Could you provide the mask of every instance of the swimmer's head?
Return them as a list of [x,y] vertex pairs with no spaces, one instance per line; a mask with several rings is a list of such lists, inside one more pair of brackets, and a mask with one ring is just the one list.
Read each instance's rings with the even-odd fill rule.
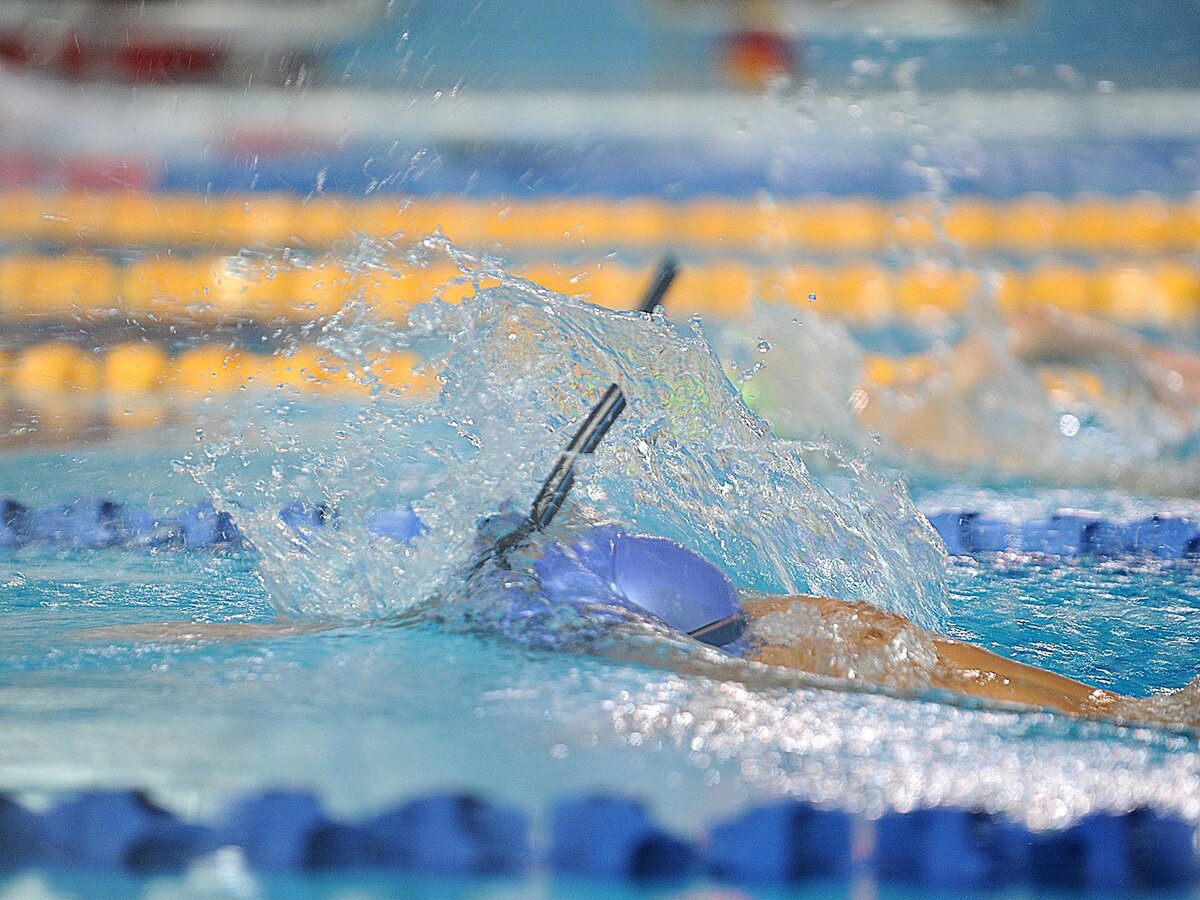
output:
[[573,545],[552,544],[534,565],[543,593],[552,600],[573,603],[594,599],[613,602],[658,619],[670,627],[714,646],[725,646],[737,640],[746,626],[735,587],[719,568],[695,552],[665,537],[631,534],[611,525],[591,528]]

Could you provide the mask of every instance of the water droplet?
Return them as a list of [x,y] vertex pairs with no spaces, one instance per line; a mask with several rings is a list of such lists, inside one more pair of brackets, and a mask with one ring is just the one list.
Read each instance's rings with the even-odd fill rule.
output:
[[1059,423],[1059,429],[1062,434],[1067,437],[1074,437],[1079,433],[1081,426],[1080,420],[1075,415],[1067,413],[1061,416]]
[[766,353],[770,351],[771,347],[770,343],[764,339],[760,339],[757,344],[757,348],[758,352],[762,353]]
[[811,293],[807,296],[810,302],[814,302],[818,299],[816,293]]

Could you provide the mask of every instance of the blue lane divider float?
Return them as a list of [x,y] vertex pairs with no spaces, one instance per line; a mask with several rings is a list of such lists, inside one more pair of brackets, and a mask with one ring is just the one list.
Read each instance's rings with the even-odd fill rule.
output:
[[[1068,513],[1022,522],[1008,521],[972,511],[937,511],[927,516],[952,556],[975,556],[994,553],[1104,558],[1136,556],[1170,559],[1200,557],[1200,522],[1177,516],[1156,515],[1125,523]],[[34,545],[85,548],[120,546],[185,550],[242,549],[246,542],[230,511],[216,509],[211,500],[202,500],[166,516],[106,498],[83,497],[47,507],[32,508],[10,498],[0,499],[0,549]],[[343,519],[329,503],[298,500],[281,507],[280,517],[302,539],[309,539],[321,529],[339,527]],[[407,543],[419,538],[428,529],[411,507],[379,510],[364,523],[371,534]]]
[[[46,507],[32,508],[12,499],[0,499],[0,550],[33,545],[77,548],[136,547],[151,549],[206,550],[235,550],[243,548],[246,543],[230,512],[216,509],[211,500],[202,500],[168,515],[158,515],[147,509],[126,505],[109,499],[85,497]],[[297,501],[282,507],[279,517],[303,539],[309,539],[318,529],[337,526],[340,521],[336,511],[326,504]],[[402,542],[410,542],[425,532],[426,528],[412,508],[379,511],[365,523],[370,533]]]
[[211,824],[186,822],[134,790],[100,790],[67,796],[43,812],[36,812],[0,794],[0,874],[34,867],[150,874],[181,872],[192,863],[225,847],[239,847],[248,869],[263,872],[375,871],[465,877],[544,873],[609,882],[684,881],[705,879],[753,888],[870,876],[881,883],[948,891],[1025,888],[1106,891],[1185,889],[1200,883],[1194,824],[1148,810],[1093,814],[1064,829],[1035,832],[994,814],[945,807],[887,814],[875,822],[794,800],[775,801],[714,824],[695,840],[664,830],[637,799],[599,794],[567,798],[553,805],[547,818],[547,851],[536,854],[526,813],[473,796],[451,793],[425,795],[361,820],[341,821],[328,814],[314,794],[292,790],[269,790],[238,798]]
[[1071,514],[1054,515],[1048,518],[1023,522],[1010,522],[974,512],[949,511],[930,514],[928,520],[942,538],[950,555],[970,556],[1001,552],[1072,557],[1089,556],[1098,558],[1132,556],[1146,556],[1164,559],[1177,559],[1200,556],[1200,524],[1187,518],[1157,515],[1130,522],[1117,522]]
[[668,833],[655,823],[643,804],[633,799],[601,795],[590,795],[560,802],[553,808],[551,818],[551,846],[549,864],[552,871],[561,874],[616,880],[642,881],[686,878],[702,872],[698,850],[687,842]]

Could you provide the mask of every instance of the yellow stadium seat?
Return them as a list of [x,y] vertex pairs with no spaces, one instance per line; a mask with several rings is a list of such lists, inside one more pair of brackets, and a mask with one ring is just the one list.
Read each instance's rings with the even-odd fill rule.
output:
[[595,253],[603,253],[612,247],[622,245],[625,237],[620,231],[616,201],[593,197],[573,198],[563,206],[559,227],[564,230],[561,242],[564,246],[586,248]]
[[539,198],[534,205],[535,209],[530,217],[531,225],[531,241],[535,246],[560,250],[578,244],[583,225],[575,202],[568,198]]
[[889,387],[898,379],[899,367],[896,359],[890,356],[881,354],[868,353],[863,356],[864,369],[863,374],[867,382],[872,385],[882,387]]
[[276,260],[239,257],[226,257],[211,261],[201,261],[200,265],[206,268],[211,279],[211,303],[202,309],[206,318],[218,321],[245,319],[264,322],[285,318],[288,312],[284,295],[287,288],[286,279],[279,279],[278,274],[287,264]]
[[928,197],[913,197],[893,206],[890,211],[887,234],[888,240],[902,247],[909,248],[929,247],[938,242],[939,217],[943,216],[943,210],[938,202]]
[[695,299],[693,308],[696,312],[721,318],[734,318],[748,313],[755,296],[755,276],[747,266],[734,263],[719,263],[699,269],[696,273],[699,283],[694,290]]
[[151,194],[145,192],[126,191],[109,195],[108,200],[111,210],[104,238],[117,246],[171,248],[213,245],[217,242],[216,227],[217,208],[202,196],[186,194]]
[[820,267],[804,264],[797,264],[789,266],[765,269],[759,273],[758,297],[765,302],[794,304],[816,312],[823,312],[822,304],[830,302],[827,289],[831,281],[828,270]]
[[225,394],[235,392],[243,387],[245,378],[242,368],[242,354],[227,347],[203,346],[182,352],[172,360],[169,369],[168,383],[172,388],[186,393],[207,394]]
[[4,192],[0,197],[0,238],[16,241],[32,241],[42,239],[46,228],[45,216],[48,202],[48,198],[41,193],[25,189],[15,189]]
[[0,204],[0,232],[6,237],[18,240],[35,242],[59,240],[65,228],[65,209],[61,193],[54,193],[22,189],[18,189],[5,193]]
[[356,201],[353,208],[353,227],[355,232],[368,237],[379,240],[389,239],[405,230],[404,216],[405,206],[403,198],[379,195]]
[[[490,214],[487,220],[487,238],[505,247],[538,248],[555,248],[565,243],[570,228],[567,217],[560,204],[547,200],[524,199],[508,202],[494,208],[489,207]],[[470,236],[465,236],[465,240],[470,240]]]
[[671,206],[660,200],[647,198],[632,198],[618,201],[611,206],[607,222],[609,230],[607,237],[601,240],[603,247],[613,245],[632,248],[661,247],[674,240],[680,229],[679,208]]
[[886,216],[882,207],[877,201],[864,198],[817,200],[809,203],[802,214],[795,218],[796,240],[800,248],[815,252],[863,253],[879,250],[884,243]]
[[1153,267],[1159,284],[1166,299],[1167,321],[1193,323],[1200,317],[1200,271],[1188,265],[1175,262],[1160,262]]
[[23,254],[0,257],[0,312],[4,319],[18,319],[25,317],[25,299],[26,287],[35,277],[40,258]]
[[1090,273],[1077,267],[1063,264],[1046,264],[1031,269],[1025,276],[1025,295],[1027,302],[1048,304],[1071,312],[1082,313],[1095,313],[1096,300],[1093,279]]
[[14,387],[24,395],[32,397],[45,393],[95,390],[100,384],[99,368],[94,358],[76,346],[67,342],[53,341],[29,347],[19,354],[14,366],[12,375]]
[[891,317],[896,305],[896,289],[893,276],[883,267],[869,263],[857,263],[838,268],[831,274],[829,285],[824,294],[818,292],[813,309],[855,321],[872,322]]
[[965,197],[954,200],[950,203],[946,212],[944,224],[947,236],[968,251],[979,251],[991,248],[996,244],[998,237],[998,218],[1004,214],[993,203],[980,198]]
[[212,198],[203,195],[183,194],[162,194],[154,196],[160,227],[158,246],[175,247],[190,247],[214,249],[224,245],[219,234],[219,220],[224,208],[220,197]]
[[1137,266],[1121,265],[1104,268],[1097,276],[1098,310],[1115,320],[1130,324],[1154,324],[1163,325],[1193,322],[1197,309],[1197,277],[1191,269],[1177,265]]
[[772,225],[771,238],[777,251],[803,252],[814,248],[806,247],[806,232],[809,207],[804,201],[783,200],[776,202],[772,210]]
[[111,233],[111,205],[106,195],[92,191],[72,191],[53,195],[44,195],[41,199],[41,214],[36,231],[31,237],[38,240],[62,242],[74,246],[91,246],[100,236]]
[[605,222],[611,218],[611,202],[601,203],[592,198],[567,198],[558,200],[542,200],[542,226],[545,232],[545,246],[563,249],[587,249],[600,254],[613,242],[604,239]]
[[126,317],[134,319],[143,318],[169,322],[213,318],[211,309],[215,303],[213,266],[211,261],[168,257],[157,257],[128,264],[122,271],[119,290],[121,311]]
[[277,313],[286,318],[298,321],[312,321],[331,316],[342,309],[351,294],[350,277],[344,267],[332,261],[322,260],[309,267],[279,267],[274,274],[273,294],[278,298]]
[[213,197],[210,201],[214,211],[217,240],[223,245],[233,247],[265,247],[272,248],[288,246],[295,242],[297,200],[289,195],[265,193]]
[[109,231],[103,236],[117,246],[124,247],[164,246],[163,232],[167,217],[163,215],[160,206],[160,197],[147,192],[133,191],[123,191],[110,196],[109,201],[112,207],[112,215],[108,223]]
[[155,391],[161,387],[171,367],[171,362],[161,346],[147,342],[135,341],[116,344],[109,348],[103,357],[101,375],[102,383],[109,392],[122,394]]
[[935,263],[922,263],[907,269],[900,274],[896,290],[896,309],[901,315],[922,314],[930,312],[957,314],[964,310],[976,285],[976,276],[969,270],[952,269]]
[[[503,201],[483,207],[486,212],[485,239],[507,248],[540,248],[551,247],[562,241],[555,241],[554,232],[557,225],[553,211],[542,201],[524,199]],[[460,225],[456,230],[459,236],[450,239],[471,243],[474,236],[466,234]]]
[[[652,276],[647,270],[633,268],[607,260],[593,270],[587,286],[588,300],[597,305],[616,310],[631,310],[639,304]],[[672,306],[670,293],[663,301],[669,313]]]
[[103,318],[114,315],[117,308],[117,268],[106,258],[70,253],[62,257],[18,256],[0,260],[0,291],[5,315],[10,318],[49,320],[78,317]]
[[21,315],[21,304],[24,287],[27,278],[28,256],[20,255],[0,255],[0,317],[7,319]]
[[273,380],[275,365],[274,357],[269,354],[261,354],[250,351],[242,351],[239,367],[243,382],[247,389],[259,389],[274,390],[276,386]]
[[737,200],[725,197],[706,197],[693,200],[679,207],[680,229],[677,233],[684,241],[700,247],[713,248],[729,247],[737,249],[752,248],[765,249],[777,242],[781,229],[772,218],[772,211],[755,201]]
[[451,196],[418,201],[416,208],[420,213],[409,230],[411,237],[416,240],[424,239],[438,230],[452,243],[467,248],[492,244],[495,239],[489,230],[492,215],[497,215],[505,207],[502,202]]
[[1160,253],[1169,249],[1172,241],[1172,207],[1160,196],[1151,192],[1140,192],[1113,204],[1114,219],[1111,227],[1113,238],[1110,247],[1124,251],[1147,254]]
[[1185,199],[1170,206],[1167,232],[1169,245],[1174,249],[1195,252],[1200,248],[1200,192],[1195,192]]
[[1034,194],[1020,198],[1001,207],[997,221],[997,239],[1000,246],[1026,253],[1036,254],[1054,250],[1062,244],[1064,212],[1062,203],[1052,196],[1044,194]]
[[[582,197],[540,198],[535,207],[527,212],[531,237],[523,242],[524,246],[560,250],[602,252],[613,245],[614,230],[612,226],[613,202],[599,198]],[[509,230],[513,228],[510,224],[502,227]]]
[[1117,230],[1121,212],[1112,199],[1097,195],[1082,195],[1065,205],[1063,211],[1062,234],[1062,245],[1068,249],[1093,253],[1104,253],[1119,246]]
[[355,211],[353,201],[348,198],[328,195],[316,195],[300,201],[294,210],[295,234],[303,245],[312,248],[321,248],[350,237],[355,228]]

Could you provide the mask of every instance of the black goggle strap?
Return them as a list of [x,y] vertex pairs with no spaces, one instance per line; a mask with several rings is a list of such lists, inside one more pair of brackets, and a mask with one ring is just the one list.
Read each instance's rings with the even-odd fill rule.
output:
[[747,619],[744,613],[739,612],[733,615],[713,622],[687,633],[689,636],[709,645],[720,647],[731,643],[741,637],[747,624]]
[[[523,543],[536,531],[545,530],[561,508],[574,483],[576,459],[581,454],[592,454],[627,406],[626,400],[619,386],[613,383],[594,407],[556,463],[534,500],[528,518],[515,529],[496,542],[491,552],[478,560],[472,570],[477,571],[489,558],[493,558],[502,566],[506,565],[507,554]],[[638,312],[651,313],[661,303],[679,271],[678,262],[669,254],[662,259],[648,288],[637,308]]]
[[555,464],[532,504],[530,514],[521,525],[496,543],[492,556],[503,566],[508,553],[524,542],[532,533],[547,528],[563,504],[574,483],[576,461],[581,454],[592,454],[627,406],[621,387],[614,383],[609,386],[600,400],[593,408]]

